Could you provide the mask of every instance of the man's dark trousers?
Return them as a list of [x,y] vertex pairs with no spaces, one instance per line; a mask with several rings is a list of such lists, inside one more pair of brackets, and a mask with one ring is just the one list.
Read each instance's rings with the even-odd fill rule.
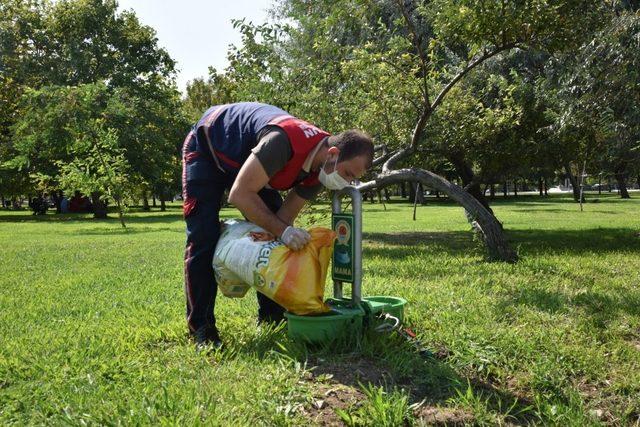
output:
[[[190,132],[185,141],[183,147],[183,172],[182,176],[184,212],[187,238],[184,261],[184,284],[186,299],[186,311],[188,327],[192,333],[203,326],[215,326],[214,309],[217,291],[217,286],[212,265],[213,253],[220,235],[219,213],[225,191],[231,188],[237,174],[230,172],[224,172],[219,169],[205,144],[200,143],[194,132]],[[257,294],[259,306],[258,315],[260,321],[277,322],[283,319],[284,308],[258,292]],[[262,189],[258,194],[270,210],[275,213],[283,204],[282,198],[276,190]]]

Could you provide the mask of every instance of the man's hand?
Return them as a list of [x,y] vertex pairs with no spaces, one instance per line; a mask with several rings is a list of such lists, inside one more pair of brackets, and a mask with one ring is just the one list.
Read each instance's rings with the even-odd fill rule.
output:
[[302,249],[310,240],[310,236],[308,232],[302,229],[288,226],[281,235],[280,240],[289,248],[295,251]]

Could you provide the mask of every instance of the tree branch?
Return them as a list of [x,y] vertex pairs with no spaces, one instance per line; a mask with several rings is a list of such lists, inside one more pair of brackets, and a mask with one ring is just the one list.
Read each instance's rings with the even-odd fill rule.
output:
[[422,73],[423,86],[422,90],[425,104],[429,104],[429,95],[427,79],[427,65],[428,61],[425,57],[421,47],[421,39],[418,34],[414,25],[409,16],[404,4],[404,0],[396,0],[396,1],[410,32],[412,36],[412,41],[420,60],[421,71]]
[[450,182],[444,178],[429,171],[415,168],[402,169],[379,174],[374,180],[362,183],[357,187],[361,192],[365,191],[378,190],[387,186],[403,182],[417,182],[423,185],[441,192],[460,204],[466,210],[468,219],[475,231],[479,233],[487,248],[489,258],[509,262],[517,262],[518,256],[505,239],[501,224],[497,220],[480,202],[460,187]]
[[483,62],[499,53],[513,48],[518,46],[518,42],[514,42],[496,47],[493,51],[486,52],[474,60],[473,60],[461,71],[444,87],[430,106],[430,110],[435,110],[443,100],[447,94],[455,85],[461,79],[468,73]]

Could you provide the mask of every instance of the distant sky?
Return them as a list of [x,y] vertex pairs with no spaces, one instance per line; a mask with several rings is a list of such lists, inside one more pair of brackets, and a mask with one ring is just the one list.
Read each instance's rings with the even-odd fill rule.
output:
[[133,9],[141,22],[154,28],[157,33],[159,45],[165,48],[177,63],[178,74],[177,81],[179,89],[184,92],[187,81],[208,75],[208,67],[212,66],[219,70],[225,69],[227,63],[226,56],[229,44],[240,44],[239,32],[232,27],[231,19],[245,18],[256,23],[264,23],[267,19],[267,11],[273,0],[118,0],[120,10]]

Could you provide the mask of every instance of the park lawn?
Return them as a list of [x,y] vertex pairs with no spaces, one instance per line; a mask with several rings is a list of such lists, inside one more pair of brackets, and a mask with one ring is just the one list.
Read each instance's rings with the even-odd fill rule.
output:
[[[178,205],[170,205],[168,212],[130,212],[127,230],[122,230],[116,218],[99,221],[80,215],[34,217],[26,212],[0,211],[0,424],[111,424],[310,425],[342,421],[351,424],[385,425],[432,423],[533,423],[567,425],[640,423],[640,199],[623,200],[607,194],[585,205],[585,212],[564,197],[497,200],[492,206],[522,258],[516,265],[485,261],[460,208],[444,201],[419,206],[415,223],[409,203],[364,204],[364,295],[397,295],[408,299],[407,319],[433,356],[424,357],[397,336],[367,336],[351,344],[311,350],[288,340],[285,331],[255,327],[257,304],[252,294],[237,301],[218,296],[216,315],[227,350],[215,354],[197,353],[186,336],[182,274],[184,228]],[[224,217],[237,217],[237,211],[224,209]]]

